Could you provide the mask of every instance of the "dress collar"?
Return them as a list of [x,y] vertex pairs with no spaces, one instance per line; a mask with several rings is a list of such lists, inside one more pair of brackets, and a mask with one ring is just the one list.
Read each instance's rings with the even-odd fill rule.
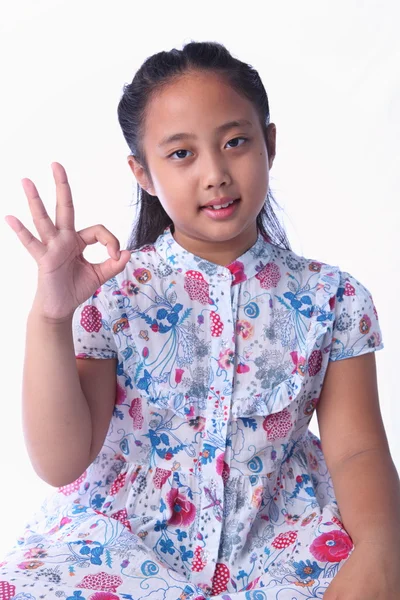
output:
[[228,266],[222,266],[195,255],[184,248],[175,240],[171,231],[171,227],[167,226],[164,231],[157,239],[154,245],[157,252],[166,263],[179,273],[190,271],[195,271],[200,272],[205,280],[210,284],[216,284],[220,281],[226,281],[230,279],[232,286],[251,278],[264,268],[269,261],[271,256],[271,243],[259,231],[256,242],[240,256]]

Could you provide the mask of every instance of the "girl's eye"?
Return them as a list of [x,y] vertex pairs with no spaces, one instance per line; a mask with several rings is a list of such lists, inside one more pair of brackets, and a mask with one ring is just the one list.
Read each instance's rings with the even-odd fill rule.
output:
[[[173,153],[168,156],[168,158],[171,158],[180,153],[186,153],[190,152],[190,151],[183,149],[179,149]],[[245,143],[247,140],[247,138],[241,137],[237,137],[228,141],[227,144],[231,144],[233,142],[238,142],[238,140],[243,140]],[[240,144],[236,143],[235,145],[230,147],[236,148],[243,144]],[[178,159],[183,159],[187,157],[185,156],[180,155],[182,156],[177,156]]]

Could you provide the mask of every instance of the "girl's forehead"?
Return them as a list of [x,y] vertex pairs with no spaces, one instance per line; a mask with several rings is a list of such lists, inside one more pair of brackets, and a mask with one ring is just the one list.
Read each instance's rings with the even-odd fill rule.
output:
[[226,79],[213,73],[196,73],[185,75],[168,83],[152,97],[147,108],[146,128],[148,136],[164,137],[167,129],[172,131],[178,127],[180,132],[190,128],[208,128],[215,129],[226,121],[244,119],[254,123],[257,119],[257,113],[252,103],[246,98],[233,89]]

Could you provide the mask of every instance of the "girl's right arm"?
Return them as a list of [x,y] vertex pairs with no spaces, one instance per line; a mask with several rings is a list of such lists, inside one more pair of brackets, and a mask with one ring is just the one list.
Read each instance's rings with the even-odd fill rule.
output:
[[[130,257],[130,252],[126,250],[120,252],[118,239],[102,225],[96,225],[76,232],[74,226],[74,210],[70,188],[65,170],[59,163],[52,163],[53,173],[56,184],[57,199],[55,224],[51,221],[32,181],[26,178],[22,181],[35,225],[41,238],[39,242],[15,216],[7,215],[6,220],[38,265],[38,285],[32,308],[28,316],[23,381],[23,425],[27,448],[33,467],[42,479],[54,486],[66,485],[78,477],[92,461],[100,450],[109,425],[115,398],[116,382],[116,359],[92,360],[75,359],[72,329],[72,318],[77,307],[88,299],[107,281],[123,270]],[[111,258],[99,264],[90,264],[81,254],[86,246],[98,241],[107,247]]]
[[115,376],[117,359],[75,359],[72,331],[72,318],[60,323],[53,323],[46,320],[33,308],[28,317],[27,324],[22,393],[22,417],[25,441],[32,465],[38,475],[49,484],[58,487],[70,483],[79,477],[98,454],[104,442],[114,407],[116,386]]

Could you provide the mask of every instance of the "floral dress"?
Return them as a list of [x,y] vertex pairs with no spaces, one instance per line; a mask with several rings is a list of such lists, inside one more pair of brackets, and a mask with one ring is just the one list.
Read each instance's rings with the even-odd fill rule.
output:
[[253,246],[226,268],[203,259],[181,248],[168,227],[153,244],[134,251],[124,270],[105,284],[75,311],[72,326],[77,359],[116,359],[116,395],[114,411],[102,450],[79,479],[54,491],[25,526],[22,535],[0,564],[0,600],[35,600],[53,598],[72,600],[202,600],[211,597],[223,600],[319,599],[354,548],[343,525],[319,439],[308,428],[320,396],[328,363],[383,348],[377,313],[370,292],[346,271],[274,246],[260,234]]

